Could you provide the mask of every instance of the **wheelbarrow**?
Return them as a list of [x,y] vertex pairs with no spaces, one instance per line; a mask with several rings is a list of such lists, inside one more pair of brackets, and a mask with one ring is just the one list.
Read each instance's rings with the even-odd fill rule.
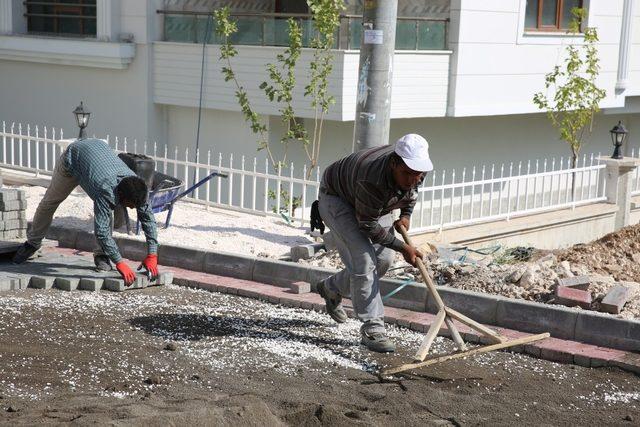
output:
[[[165,223],[165,228],[169,227],[175,203],[207,182],[216,176],[225,178],[229,175],[214,171],[181,193],[180,191],[183,186],[183,181],[174,177],[155,171],[153,177],[152,189],[149,195],[149,202],[152,212],[156,214],[161,212],[168,211],[167,217]],[[129,218],[127,209],[124,209],[127,228],[127,233],[131,234]],[[140,233],[140,221],[138,220],[136,224],[136,234]]]

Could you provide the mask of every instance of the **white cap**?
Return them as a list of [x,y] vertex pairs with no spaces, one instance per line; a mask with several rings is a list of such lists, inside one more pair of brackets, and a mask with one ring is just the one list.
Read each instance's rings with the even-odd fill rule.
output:
[[430,159],[428,151],[428,142],[421,136],[417,134],[406,134],[395,142],[395,153],[399,155],[410,169],[420,172],[427,172],[433,170],[433,165]]

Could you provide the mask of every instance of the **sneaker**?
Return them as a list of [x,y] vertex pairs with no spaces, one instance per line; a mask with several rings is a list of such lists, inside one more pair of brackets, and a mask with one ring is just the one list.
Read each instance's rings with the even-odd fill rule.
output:
[[11,261],[15,264],[21,264],[25,262],[33,256],[40,248],[33,245],[26,241],[17,251],[13,257]]
[[325,282],[320,281],[317,286],[317,290],[321,297],[325,298],[326,306],[326,310],[329,315],[332,319],[338,323],[344,323],[347,321],[348,317],[344,309],[341,304],[342,297],[338,295],[333,298],[329,296],[329,292],[325,283]]
[[111,263],[109,258],[105,255],[95,255],[94,257],[94,261],[96,268],[96,270],[101,271],[111,271],[112,269]]
[[370,350],[375,352],[384,353],[394,352],[396,348],[395,344],[390,340],[384,332],[375,332],[361,331],[361,344],[365,346]]

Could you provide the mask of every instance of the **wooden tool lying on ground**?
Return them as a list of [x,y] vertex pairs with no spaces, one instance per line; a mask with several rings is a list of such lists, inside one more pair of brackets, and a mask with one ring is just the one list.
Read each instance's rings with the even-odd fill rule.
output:
[[[550,333],[544,333],[521,338],[510,341],[493,330],[446,306],[440,296],[422,260],[418,258],[417,265],[430,294],[438,307],[438,312],[414,358],[416,362],[381,370],[380,375],[389,375],[454,359],[463,358],[475,354],[482,353],[528,343],[549,337]],[[431,346],[444,322],[460,352],[438,356],[425,360]],[[493,344],[479,347],[468,350],[461,336],[453,322],[453,319],[479,332]],[[400,231],[406,243],[413,245],[404,227],[400,226]]]

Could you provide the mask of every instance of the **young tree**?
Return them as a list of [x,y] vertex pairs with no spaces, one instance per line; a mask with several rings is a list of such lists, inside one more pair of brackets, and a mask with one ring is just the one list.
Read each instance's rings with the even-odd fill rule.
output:
[[295,69],[303,47],[301,27],[295,19],[288,19],[289,44],[284,53],[276,56],[277,64],[267,64],[268,81],[262,82],[259,86],[270,101],[278,103],[281,120],[285,129],[280,141],[284,148],[282,157],[277,159],[269,144],[267,128],[262,118],[252,108],[245,89],[238,81],[231,65],[231,59],[238,53],[229,38],[237,31],[237,25],[230,18],[228,7],[214,12],[217,34],[223,41],[220,47],[220,59],[227,62],[222,69],[225,81],[231,81],[236,87],[236,96],[246,121],[250,124],[251,130],[259,136],[258,150],[265,150],[273,166],[279,168],[285,166],[289,143],[295,141],[300,141],[309,161],[308,178],[318,165],[324,117],[335,100],[328,92],[328,79],[333,67],[333,49],[335,41],[335,32],[340,22],[340,14],[344,7],[344,0],[307,0],[313,17],[314,35],[310,44],[314,51],[313,59],[310,64],[310,73],[309,82],[305,87],[305,97],[310,97],[315,114],[311,133],[298,118],[292,104],[293,97],[292,93],[296,83]]
[[[556,65],[552,71],[545,76],[545,90],[554,92],[551,98],[546,93],[540,92],[534,95],[533,101],[539,108],[547,111],[547,115],[553,125],[558,131],[561,139],[569,145],[571,150],[572,168],[576,168],[578,156],[586,134],[591,132],[595,113],[599,112],[599,103],[606,95],[606,91],[597,87],[596,82],[600,68],[597,48],[598,36],[596,28],[585,27],[583,34],[584,43],[578,46],[571,44],[566,47],[566,55],[563,66]],[[586,10],[581,8],[572,9],[573,18],[569,28],[568,34],[579,34],[583,22],[586,15]]]

